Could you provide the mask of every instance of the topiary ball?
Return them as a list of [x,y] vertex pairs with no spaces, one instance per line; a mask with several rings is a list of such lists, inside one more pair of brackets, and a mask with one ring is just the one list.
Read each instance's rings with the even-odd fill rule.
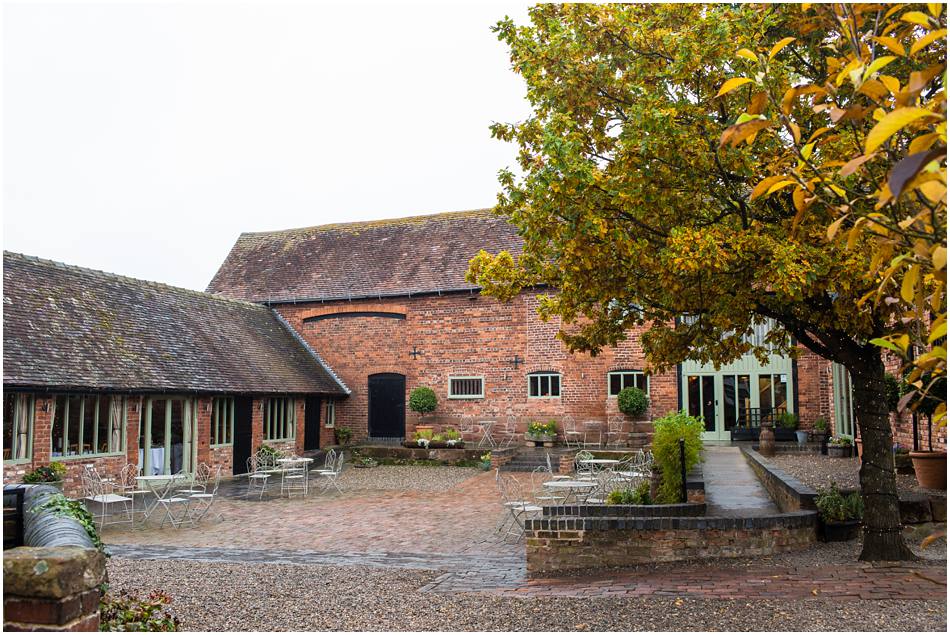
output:
[[428,413],[434,411],[437,405],[437,398],[435,393],[431,388],[425,387],[417,387],[410,393],[409,406],[412,411],[422,414]]
[[618,407],[620,411],[626,415],[633,417],[639,416],[646,412],[649,404],[649,400],[643,391],[635,387],[627,387],[620,391],[618,395]]

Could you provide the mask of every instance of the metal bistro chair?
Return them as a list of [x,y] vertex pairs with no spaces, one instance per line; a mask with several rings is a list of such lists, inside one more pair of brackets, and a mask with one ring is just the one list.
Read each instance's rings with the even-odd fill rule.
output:
[[201,521],[211,508],[216,498],[217,492],[220,484],[222,468],[219,464],[213,471],[213,488],[211,493],[204,492],[194,493],[189,496],[190,500],[193,504],[190,510],[189,517],[190,524],[194,525]]
[[593,464],[586,461],[594,458],[592,453],[586,450],[582,450],[575,455],[574,464],[576,480],[587,481],[595,480],[596,476],[596,471]]
[[[191,501],[188,495],[181,495],[177,492],[171,493],[171,486],[165,488],[164,493],[158,495],[157,499],[157,503],[165,512],[159,528],[163,528],[166,521],[169,521],[174,528],[179,528],[188,517],[189,506]],[[178,516],[173,512],[174,508],[184,506],[184,508]],[[180,473],[172,477],[183,476]]]
[[562,499],[562,497],[546,490],[543,485],[544,481],[549,479],[550,473],[545,466],[540,466],[531,471],[532,495],[533,501],[540,505],[553,505],[559,503]]
[[511,521],[508,525],[503,540],[507,541],[510,536],[515,535],[518,542],[525,536],[525,521],[540,515],[543,507],[525,501],[521,491],[520,484],[513,478],[508,475],[499,479],[500,489],[505,505],[511,516]]
[[318,476],[322,473],[326,473],[333,472],[336,461],[337,451],[331,448],[325,454],[324,466],[311,469],[310,472]]
[[211,476],[212,471],[211,467],[204,463],[199,463],[192,476],[191,482],[186,484],[186,487],[177,489],[177,494],[188,495],[206,492],[208,482]]
[[516,441],[518,436],[517,429],[517,418],[513,416],[509,416],[506,420],[505,428],[500,431],[500,441],[498,445],[499,449],[509,449]]
[[300,462],[286,463],[283,467],[281,473],[281,495],[286,494],[290,497],[295,493],[300,493],[306,497],[308,490],[308,472],[305,462]]
[[147,520],[147,513],[148,507],[144,499],[151,491],[141,487],[136,477],[138,476],[138,465],[131,463],[127,463],[120,471],[116,489],[118,494],[131,498],[131,512],[133,519],[136,511],[136,497],[142,498],[142,511],[144,516],[144,520]]
[[343,467],[345,456],[341,450],[338,454],[332,471],[326,472],[318,472],[319,476],[323,481],[324,485],[323,486],[325,491],[329,491],[331,486],[336,489],[338,493],[344,493],[339,483],[339,477],[343,470]]
[[608,427],[606,435],[606,446],[608,447],[612,446],[620,448],[627,444],[624,443],[623,421],[617,420],[612,421],[608,420]]
[[548,451],[545,455],[546,461],[546,468],[549,475],[552,480],[569,480],[571,477],[565,474],[561,474],[554,471],[552,465],[551,455]]
[[601,422],[597,420],[589,420],[584,422],[584,432],[583,443],[584,447],[601,447],[603,439]]
[[109,506],[121,505],[125,519],[117,521],[110,524],[133,523],[133,518],[130,505],[133,499],[130,497],[117,494],[113,491],[113,485],[104,482],[96,469],[87,467],[81,474],[81,481],[83,492],[83,499],[98,504],[100,514],[93,514],[94,522],[98,523],[100,530],[111,522],[107,521],[115,514],[109,514]]
[[481,429],[481,437],[478,442],[477,447],[480,448],[486,448],[494,449],[497,447],[492,434],[495,421],[493,420],[482,420],[477,422]]
[[253,456],[247,459],[248,488],[245,497],[251,497],[249,496],[257,490],[259,499],[261,500],[267,488],[268,482],[271,476],[270,472],[258,470],[258,466],[257,457]]
[[569,448],[580,448],[583,440],[583,433],[577,429],[575,420],[572,415],[568,415],[563,418],[563,424],[565,440],[565,445]]
[[474,417],[466,416],[461,418],[459,426],[459,431],[462,436],[462,439],[466,442],[476,441],[478,432],[475,423]]

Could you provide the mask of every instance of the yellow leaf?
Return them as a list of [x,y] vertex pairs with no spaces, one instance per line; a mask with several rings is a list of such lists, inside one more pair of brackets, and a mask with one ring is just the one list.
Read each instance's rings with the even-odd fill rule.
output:
[[946,267],[947,255],[947,248],[940,246],[936,246],[932,255],[932,260],[935,271],[940,271]]
[[846,220],[847,216],[842,216],[835,221],[828,227],[826,235],[829,241],[833,240],[835,236],[840,228],[842,223]]
[[942,11],[943,3],[927,3],[928,9],[934,18],[939,18]]
[[930,20],[924,13],[917,11],[909,11],[901,16],[901,20],[907,22],[917,24],[926,28],[930,28]]
[[781,175],[775,175],[766,178],[756,185],[750,195],[750,201],[754,200],[767,192],[772,185],[784,179],[785,177]]
[[903,299],[908,303],[913,302],[917,283],[919,278],[920,270],[920,265],[913,265],[908,269],[903,278],[900,294]]
[[914,139],[910,144],[908,150],[908,156],[924,151],[930,148],[941,136],[937,133],[926,133]]
[[791,129],[794,141],[796,145],[800,142],[801,138],[801,134],[800,127],[794,122],[789,121],[789,126]]
[[921,184],[918,188],[928,199],[934,202],[938,202],[946,198],[946,185],[938,181],[932,180]]
[[[890,8],[883,16],[882,20],[885,20],[891,16],[898,11],[905,7],[905,5],[900,4],[896,4]],[[888,30],[882,30],[882,32],[888,32]]]
[[936,40],[947,37],[947,29],[940,29],[931,32],[916,42],[911,47],[911,55],[915,54]]
[[754,62],[758,61],[757,56],[750,50],[745,48],[741,48],[735,53],[739,56],[750,60]]
[[947,335],[947,326],[946,321],[934,327],[928,339],[928,343],[932,343],[938,339]]
[[870,155],[860,155],[847,163],[842,167],[839,173],[841,177],[846,177],[852,174],[862,165],[870,159],[874,158],[875,154]]
[[863,79],[867,79],[875,72],[876,72],[894,60],[897,59],[896,56],[882,56],[870,63],[864,73]]
[[820,136],[831,130],[831,128],[827,127],[822,127],[817,130],[809,137],[808,142],[812,142]]
[[792,37],[786,37],[781,40],[775,44],[772,48],[769,53],[769,60],[771,60],[786,46],[796,40]]
[[753,80],[746,78],[731,78],[724,83],[715,97],[719,97],[747,83],[752,83]]
[[805,200],[806,192],[804,189],[799,188],[794,190],[792,196],[794,205],[796,209],[800,214],[804,212],[807,208],[807,204]]
[[900,90],[900,82],[896,78],[889,76],[884,75],[880,75],[878,79],[892,94],[896,95]]
[[870,154],[901,129],[919,119],[927,117],[938,117],[934,112],[920,108],[909,107],[897,109],[887,114],[875,125],[866,138],[865,154]]
[[894,38],[886,36],[878,36],[871,39],[886,47],[889,50],[901,56],[907,55],[905,49],[901,43]]
[[792,180],[779,181],[781,182],[776,183],[770,187],[766,194],[766,196],[792,185],[796,185],[796,182]]

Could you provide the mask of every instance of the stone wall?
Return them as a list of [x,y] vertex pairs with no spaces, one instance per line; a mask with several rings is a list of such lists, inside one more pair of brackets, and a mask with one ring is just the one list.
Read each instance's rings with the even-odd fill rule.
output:
[[97,631],[99,627],[99,585],[106,581],[105,557],[99,550],[72,546],[55,547],[19,547],[3,552],[4,612],[3,631]]
[[752,448],[745,446],[741,446],[741,452],[757,477],[781,511],[785,512],[796,511],[804,509],[815,510],[815,500],[817,492],[769,462],[760,454]]
[[611,567],[627,567],[645,563],[678,561],[706,558],[725,558],[768,555],[805,548],[816,541],[816,512],[802,511],[761,518],[697,518],[693,517],[665,518],[543,518],[526,521],[526,544],[527,570],[530,577],[541,577]]

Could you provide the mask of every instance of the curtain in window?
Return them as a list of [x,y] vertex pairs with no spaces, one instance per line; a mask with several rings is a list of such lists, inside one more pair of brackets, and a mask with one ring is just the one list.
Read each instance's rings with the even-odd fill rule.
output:
[[31,401],[31,396],[21,394],[16,397],[14,420],[14,427],[17,440],[16,446],[16,454],[15,459],[24,459],[28,458],[29,442],[29,425],[32,414]]
[[111,439],[110,452],[118,452],[121,448],[121,441],[124,399],[117,396],[113,396],[110,405],[109,418],[110,416],[110,433]]

